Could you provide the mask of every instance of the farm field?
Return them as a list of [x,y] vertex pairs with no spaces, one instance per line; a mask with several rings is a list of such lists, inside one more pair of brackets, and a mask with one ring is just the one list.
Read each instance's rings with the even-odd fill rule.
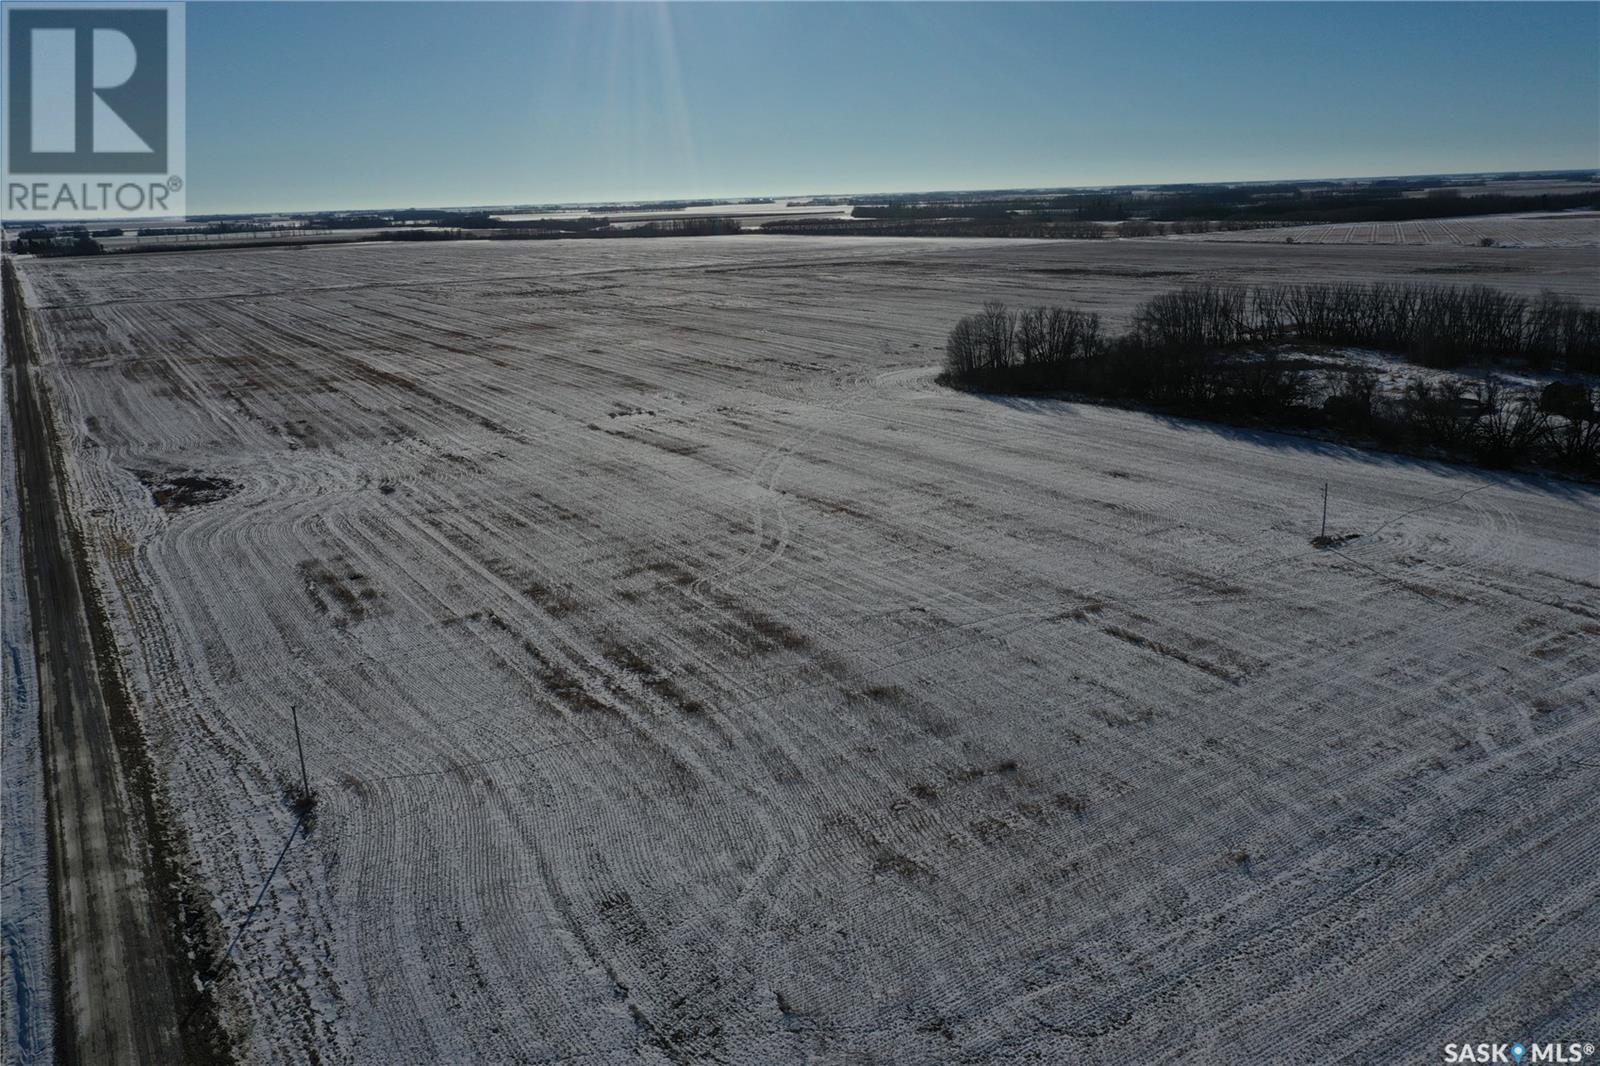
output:
[[[773,237],[348,246],[21,262],[71,484],[125,674],[224,944],[238,938],[217,995],[246,1062],[1058,1062],[1089,1053],[1145,1063],[1251,1053],[1270,1061],[1433,1060],[1446,1040],[1591,1035],[1600,1019],[1600,825],[1592,806],[1600,751],[1600,493],[1581,485],[1455,468],[1295,438],[1055,401],[985,399],[934,385],[945,332],[984,299],[1066,303],[1103,314],[1115,330],[1138,300],[1190,281],[1464,280],[1598,301],[1592,246],[1297,245],[1194,239],[1061,242]],[[317,806],[308,834],[292,841],[288,789],[299,775],[290,708],[297,707]],[[1327,482],[1330,532],[1356,535],[1332,552],[1311,547]]]
[[1498,246],[1520,248],[1565,247],[1600,248],[1600,213],[1576,212],[1568,215],[1543,214],[1501,215],[1393,222],[1336,223],[1185,235],[1174,240],[1244,243],[1282,243],[1291,237],[1295,243],[1320,244],[1442,245],[1475,246],[1488,239]]

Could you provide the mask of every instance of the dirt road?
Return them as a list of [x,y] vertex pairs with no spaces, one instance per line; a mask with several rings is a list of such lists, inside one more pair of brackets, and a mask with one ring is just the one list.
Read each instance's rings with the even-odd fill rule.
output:
[[104,620],[95,601],[67,510],[63,474],[46,392],[36,378],[37,360],[17,275],[9,259],[4,263],[6,365],[11,422],[15,436],[23,541],[38,666],[50,844],[51,904],[57,950],[58,1056],[63,1063],[174,1063],[216,1061],[215,1021],[203,1004],[196,1010],[193,976],[172,889],[171,848],[151,794],[151,776],[139,727],[105,652]]

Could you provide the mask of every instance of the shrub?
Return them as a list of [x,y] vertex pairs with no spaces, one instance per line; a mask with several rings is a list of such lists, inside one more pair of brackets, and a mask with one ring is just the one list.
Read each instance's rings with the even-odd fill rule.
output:
[[1332,424],[1365,430],[1372,423],[1375,411],[1374,406],[1378,382],[1377,374],[1370,369],[1362,367],[1346,371],[1337,388],[1324,399],[1323,410]]
[[1475,425],[1474,445],[1479,461],[1489,466],[1507,466],[1524,460],[1545,437],[1549,427],[1549,417],[1530,396],[1521,395],[1507,400],[1498,386],[1490,381],[1480,392],[1479,403],[1481,410]]

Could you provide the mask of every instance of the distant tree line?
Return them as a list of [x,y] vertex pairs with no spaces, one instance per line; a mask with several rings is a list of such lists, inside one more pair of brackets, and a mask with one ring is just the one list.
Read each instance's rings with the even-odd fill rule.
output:
[[[1488,194],[1467,197],[1402,197],[1396,196],[1320,197],[1293,204],[1266,203],[1246,205],[1219,217],[1237,217],[1253,220],[1304,224],[1319,223],[1392,222],[1524,212],[1549,212],[1600,208],[1600,190],[1567,194],[1516,195]],[[1185,217],[1170,208],[1161,208],[1151,215],[1156,218]]]
[[309,217],[305,224],[307,229],[338,230],[380,228],[390,224],[389,216],[381,214],[322,214]]
[[581,218],[502,220],[487,221],[482,228],[504,228],[537,230],[561,232],[586,232],[607,227],[611,223],[608,217],[585,217]]
[[54,228],[36,227],[21,231],[16,239],[9,243],[9,250],[17,254],[28,254],[47,257],[98,255],[104,253],[105,249],[84,226]]
[[1020,216],[1033,216],[1064,221],[1118,221],[1128,218],[1130,209],[1137,210],[1137,201],[1131,196],[1103,193],[1077,193],[1066,195],[972,199],[966,200],[941,198],[926,202],[891,200],[880,203],[855,203],[852,208],[851,217],[865,219],[993,219]]
[[1141,237],[1194,234],[1214,232],[1231,232],[1275,228],[1285,224],[1277,222],[1232,218],[1219,220],[1152,221],[1148,219],[1130,219],[1117,225],[1116,235],[1120,237]]
[[997,202],[964,204],[957,203],[925,204],[859,204],[852,207],[850,217],[858,219],[920,220],[927,219],[1005,219],[1010,217],[1014,208],[1010,202]]
[[[742,233],[740,221],[731,218],[709,217],[681,219],[664,219],[626,226],[611,225],[608,219],[529,220],[490,229],[439,227],[426,224],[379,228],[371,239],[396,242],[419,242],[475,240],[627,239],[632,238],[714,236]],[[223,223],[212,223],[202,227],[164,230],[141,230],[141,236],[195,237],[194,243],[177,240],[166,243],[132,243],[114,250],[119,254],[176,252],[206,247],[199,239],[234,234],[280,234],[245,243],[227,242],[212,247],[249,248],[302,247],[335,239],[314,237],[320,226],[233,226]],[[11,252],[44,256],[99,255],[107,250],[82,227],[49,229],[39,228],[24,231],[7,246]]]
[[734,218],[706,217],[700,218],[658,220],[632,225],[603,224],[570,231],[562,231],[514,228],[495,231],[488,236],[492,239],[566,239],[583,238],[606,239],[631,238],[716,236],[736,234],[743,232],[740,222]]
[[1434,195],[1456,191],[1433,189],[1422,195],[1405,196],[1405,192],[1422,192],[1416,186],[1332,188],[1309,188],[1293,186],[1209,187],[1193,190],[1175,189],[1159,195],[1126,198],[1119,209],[1126,214],[1101,216],[1143,218],[1158,222],[1207,221],[1291,224],[1391,222],[1523,212],[1549,212],[1600,207],[1600,188],[1563,193],[1524,195],[1492,193],[1474,196]]
[[165,227],[142,226],[137,230],[139,237],[188,237],[200,235],[234,235],[258,233],[293,233],[314,228],[343,228],[323,226],[320,222],[315,224],[286,223],[263,220],[220,220],[197,225]]
[[491,238],[528,239],[581,236],[604,237],[693,236],[716,235],[742,232],[737,219],[717,216],[709,216],[680,219],[660,219],[634,224],[616,224],[610,217],[600,216],[530,219],[506,219],[483,212],[443,212],[427,218],[414,218],[412,224],[422,226],[441,226],[457,231],[491,231]]
[[852,201],[852,219],[903,221],[966,220],[1002,221],[1133,222],[1177,224],[1212,223],[1236,226],[1407,221],[1518,212],[1545,212],[1600,208],[1600,190],[1586,172],[1569,176],[1575,187],[1570,191],[1528,194],[1512,191],[1463,196],[1458,187],[1439,187],[1437,179],[1389,179],[1346,183],[1324,182],[1228,185],[1172,185],[1152,189],[1128,188],[1044,195],[965,193],[909,194]]
[[1361,346],[1424,358],[1433,366],[1458,365],[1468,357],[1513,358],[1574,371],[1593,372],[1600,364],[1600,313],[1549,294],[1532,301],[1494,290],[1382,285],[1364,287],[1309,284],[1258,287],[1197,286],[1157,296],[1138,307],[1128,333],[1106,337],[1095,315],[1056,306],[1014,310],[995,302],[958,321],[948,337],[943,381],[955,387],[1015,393],[1070,392],[1210,418],[1337,430],[1401,449],[1434,449],[1491,466],[1537,462],[1600,475],[1600,391],[1580,382],[1552,382],[1540,390],[1510,387],[1495,379],[1415,374],[1386,394],[1375,371],[1360,363],[1315,364],[1290,350],[1295,345]]
[[612,226],[604,235],[618,237],[662,237],[713,236],[737,234],[743,231],[740,221],[735,218],[707,217],[651,221],[640,225],[623,227]]
[[470,234],[460,229],[443,229],[420,227],[408,227],[400,229],[390,229],[379,232],[376,236],[379,240],[405,242],[451,241],[469,239]]
[[966,212],[965,208],[922,207],[898,208],[883,208],[881,217],[862,214],[864,208],[854,207],[851,219],[794,218],[769,220],[761,225],[761,232],[796,235],[1030,238],[1035,239],[1099,239],[1111,237],[1142,237],[1266,228],[1282,225],[1276,222],[1247,220],[1154,222],[1143,219],[1131,219],[1115,224],[1073,220],[1072,213],[1022,212],[1010,210]]
[[[683,199],[681,200],[657,201],[638,203],[615,202],[590,206],[586,210],[596,213],[613,213],[621,211],[633,212],[638,211],[668,211],[717,206],[729,202],[709,199]],[[753,198],[739,203],[772,203],[771,198]]]
[[769,221],[762,224],[761,232],[813,236],[819,235],[921,237],[984,237],[1066,239],[1099,239],[1114,234],[1114,230],[1098,223],[1061,220],[1032,216],[1010,215],[998,218],[860,219],[789,219]]
[[610,219],[602,217],[549,218],[541,219],[504,219],[485,212],[441,212],[430,218],[413,220],[418,224],[473,230],[523,230],[580,233],[603,228],[609,225]]

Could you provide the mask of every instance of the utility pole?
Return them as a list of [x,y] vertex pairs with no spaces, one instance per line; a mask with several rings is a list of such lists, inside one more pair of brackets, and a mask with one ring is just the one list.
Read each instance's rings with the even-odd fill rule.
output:
[[309,801],[310,792],[302,741],[298,720],[297,705],[291,705],[296,742],[302,774],[302,796],[304,801]]
[[1326,525],[1329,485],[1325,480],[1323,496],[1322,521],[1320,539],[1326,539]]

